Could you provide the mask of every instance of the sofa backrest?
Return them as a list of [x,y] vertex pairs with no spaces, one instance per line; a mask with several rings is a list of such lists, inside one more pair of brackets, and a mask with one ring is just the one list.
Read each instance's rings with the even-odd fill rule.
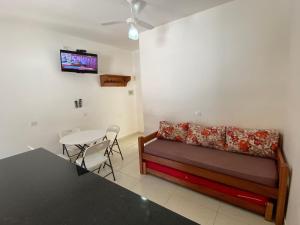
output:
[[200,124],[192,123],[172,123],[165,121],[161,121],[157,137],[163,139],[184,142],[188,144],[197,145],[225,151],[233,152],[268,158],[277,158],[277,151],[280,146],[280,135],[277,130],[267,129],[247,129],[229,126],[204,126]]
[[226,147],[228,151],[257,156],[271,158],[276,158],[277,154],[276,153],[279,146],[279,132],[275,130],[267,129],[246,129],[234,127],[226,127]]

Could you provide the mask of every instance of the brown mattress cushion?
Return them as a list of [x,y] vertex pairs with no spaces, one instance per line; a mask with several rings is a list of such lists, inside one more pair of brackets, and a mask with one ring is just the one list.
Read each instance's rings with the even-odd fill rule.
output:
[[251,181],[268,186],[277,187],[278,175],[275,159],[263,158],[246,155],[235,153],[221,151],[198,146],[190,145],[183,143],[158,139],[150,143],[145,146],[145,152],[149,154],[179,162],[195,166],[239,178]]

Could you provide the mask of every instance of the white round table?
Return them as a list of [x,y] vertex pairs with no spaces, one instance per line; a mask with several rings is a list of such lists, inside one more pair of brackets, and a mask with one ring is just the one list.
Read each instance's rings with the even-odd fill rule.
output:
[[78,145],[82,146],[86,144],[89,144],[95,142],[101,138],[102,138],[105,136],[106,132],[105,130],[100,129],[98,130],[88,130],[76,132],[65,136],[61,138],[59,142],[64,145]]

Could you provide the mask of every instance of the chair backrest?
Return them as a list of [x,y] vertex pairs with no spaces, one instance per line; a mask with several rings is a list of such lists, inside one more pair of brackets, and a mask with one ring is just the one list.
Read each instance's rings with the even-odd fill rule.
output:
[[80,128],[72,128],[74,129],[64,130],[60,132],[59,133],[59,138],[61,138],[67,135],[73,133],[81,131],[80,130]]
[[109,145],[110,141],[109,140],[105,140],[105,141],[98,143],[89,147],[84,150],[83,157],[84,158],[88,155],[93,153],[94,152],[99,152],[107,149]]
[[107,139],[112,141],[113,142],[117,137],[120,131],[120,127],[117,125],[112,125],[108,127],[106,131],[106,135]]

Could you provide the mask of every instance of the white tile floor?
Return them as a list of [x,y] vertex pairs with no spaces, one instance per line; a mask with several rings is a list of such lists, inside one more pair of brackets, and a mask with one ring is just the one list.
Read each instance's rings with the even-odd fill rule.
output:
[[[115,183],[155,202],[202,225],[273,225],[275,224],[265,221],[263,217],[225,203],[201,194],[190,190],[178,185],[150,175],[140,175],[139,171],[137,139],[138,135],[133,135],[119,141],[124,157],[123,162],[118,154],[112,155],[112,161],[114,168],[116,177],[116,181]],[[106,177],[113,182],[112,176]],[[103,174],[106,171],[102,171]]]

